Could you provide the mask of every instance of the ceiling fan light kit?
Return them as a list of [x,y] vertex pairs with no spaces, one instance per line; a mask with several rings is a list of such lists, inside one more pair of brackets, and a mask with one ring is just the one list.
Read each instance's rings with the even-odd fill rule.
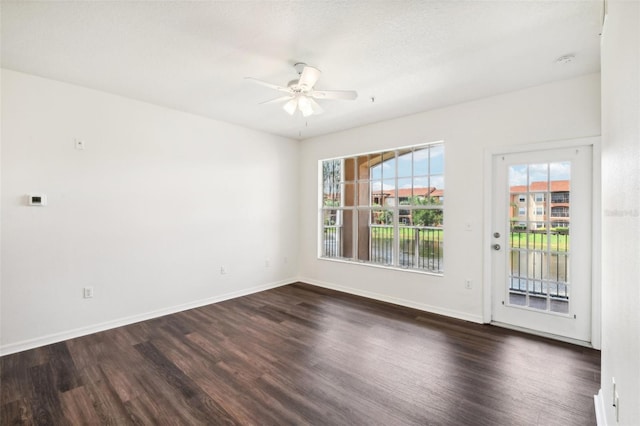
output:
[[283,105],[283,109],[292,116],[294,114],[297,108],[298,101],[297,98],[291,98],[290,100]]
[[247,79],[251,80],[259,84],[288,94],[262,103],[273,103],[286,101],[282,108],[289,114],[293,116],[297,110],[305,117],[315,114],[321,114],[324,110],[314,99],[321,99],[354,100],[357,98],[357,92],[353,91],[337,90],[315,90],[314,87],[320,76],[321,72],[317,68],[309,66],[304,63],[296,63],[294,67],[299,75],[299,79],[290,81],[286,87],[273,84],[249,77]]

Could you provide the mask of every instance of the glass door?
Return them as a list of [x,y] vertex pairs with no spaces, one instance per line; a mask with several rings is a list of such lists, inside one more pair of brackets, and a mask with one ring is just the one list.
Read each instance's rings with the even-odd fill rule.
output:
[[492,321],[589,342],[591,334],[591,147],[574,148],[499,155],[493,157],[494,175],[493,188],[495,204],[493,208],[492,263],[493,300]]

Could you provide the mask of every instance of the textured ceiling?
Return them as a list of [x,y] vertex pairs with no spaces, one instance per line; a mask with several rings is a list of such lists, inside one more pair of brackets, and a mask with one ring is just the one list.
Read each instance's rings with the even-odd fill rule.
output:
[[[599,71],[599,37],[602,1],[517,1],[388,1],[304,1],[151,1],[1,2],[2,67],[92,88],[292,138],[301,139],[543,83]],[[292,64],[303,61],[323,71],[315,88],[357,90],[360,96],[355,102],[320,100],[325,114],[305,118],[286,114],[279,104],[258,104],[278,96],[277,92],[243,79],[248,76],[282,85],[297,77]],[[556,63],[557,57],[573,53],[577,58],[569,64]]]

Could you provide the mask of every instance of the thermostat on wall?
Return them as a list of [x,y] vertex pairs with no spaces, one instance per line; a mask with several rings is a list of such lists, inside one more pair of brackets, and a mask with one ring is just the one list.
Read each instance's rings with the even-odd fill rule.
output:
[[28,197],[29,205],[34,206],[46,206],[47,204],[47,200],[46,195],[38,194],[29,194]]

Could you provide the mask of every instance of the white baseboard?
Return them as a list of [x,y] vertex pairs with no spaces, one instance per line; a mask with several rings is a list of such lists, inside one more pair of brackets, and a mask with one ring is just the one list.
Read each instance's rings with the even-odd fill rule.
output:
[[395,297],[368,291],[364,290],[356,289],[309,278],[300,277],[298,281],[316,286],[330,289],[367,298],[382,301],[423,311],[476,323],[483,323],[482,315],[472,315],[467,313],[429,305]]
[[607,426],[607,423],[605,410],[604,399],[602,393],[602,389],[600,389],[597,395],[594,395],[594,401],[596,416],[597,426]]
[[256,286],[245,289],[216,296],[156,310],[101,323],[75,329],[52,334],[5,345],[0,347],[0,356],[7,355],[43,346],[54,343],[95,333],[167,315],[224,301],[282,286],[296,282],[297,278],[288,279]]

